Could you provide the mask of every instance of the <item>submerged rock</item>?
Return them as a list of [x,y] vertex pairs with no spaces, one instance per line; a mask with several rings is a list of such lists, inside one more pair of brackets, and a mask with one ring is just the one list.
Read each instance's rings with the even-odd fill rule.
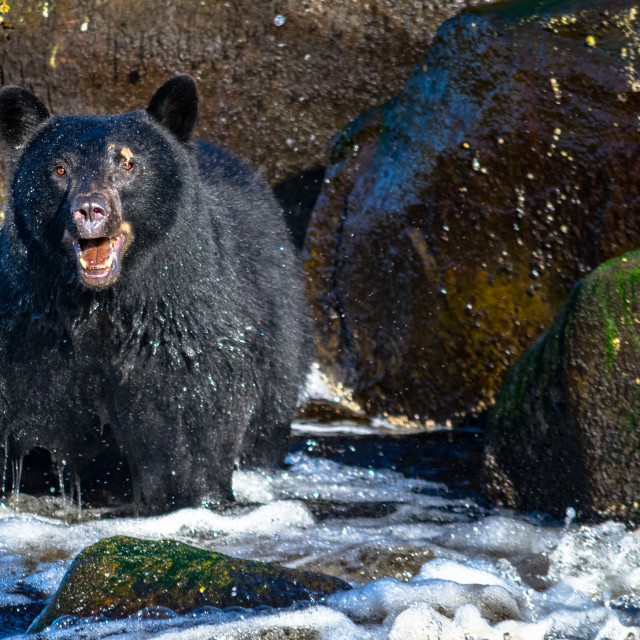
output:
[[337,382],[353,389],[353,398],[370,412],[386,412],[439,420],[490,406],[507,368],[549,325],[573,284],[601,262],[640,245],[640,134],[637,116],[640,106],[640,73],[637,66],[640,25],[637,4],[634,0],[524,0],[465,11],[442,26],[427,56],[401,95],[350,124],[334,141],[331,163],[311,220],[304,251],[310,296],[317,320],[317,343],[322,364]]
[[436,556],[436,551],[429,547],[421,547],[410,544],[390,548],[371,546],[362,546],[342,554],[316,561],[315,559],[306,566],[312,570],[319,569],[332,575],[345,575],[350,581],[360,584],[365,584],[371,581],[389,577],[402,582],[407,582],[417,575],[424,564]]
[[181,614],[205,606],[211,606],[221,609],[238,606],[247,608],[259,606],[286,607],[298,601],[316,601],[336,591],[350,588],[349,584],[338,578],[310,572],[293,570],[269,563],[243,560],[203,550],[172,540],[152,541],[116,536],[101,541],[87,548],[76,557],[52,600],[29,628],[29,633],[41,631],[63,616],[125,618],[141,610],[157,612],[162,609]]
[[574,507],[582,518],[618,518],[638,523],[640,517],[640,252],[635,251],[600,266],[576,286],[548,332],[531,347],[508,373],[489,420],[486,433],[485,463],[489,496],[500,503],[524,510],[541,510],[563,515],[567,507]]

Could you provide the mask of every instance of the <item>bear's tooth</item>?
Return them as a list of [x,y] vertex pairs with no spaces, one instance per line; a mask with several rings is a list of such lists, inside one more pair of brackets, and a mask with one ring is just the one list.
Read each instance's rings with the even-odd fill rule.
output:
[[83,257],[79,257],[79,261],[81,265],[81,267],[85,270],[87,270],[89,267],[87,262]]
[[110,254],[107,259],[105,267],[105,269],[107,269],[111,267],[113,262],[113,254]]

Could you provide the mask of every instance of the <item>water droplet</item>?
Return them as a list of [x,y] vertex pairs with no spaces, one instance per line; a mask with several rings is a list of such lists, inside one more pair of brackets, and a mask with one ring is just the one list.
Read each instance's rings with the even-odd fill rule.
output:
[[[202,617],[215,614],[220,613],[221,610],[215,607],[211,606],[204,606],[193,610],[188,615],[195,618]],[[203,587],[200,592],[204,591]]]
[[172,610],[166,607],[160,606],[150,606],[142,609],[135,614],[135,617],[140,620],[145,620],[168,619],[177,617],[177,614]]
[[81,619],[77,616],[69,615],[58,617],[50,626],[49,629],[53,630],[57,630],[66,629],[72,627],[77,626]]
[[273,22],[276,27],[280,27],[284,25],[286,23],[286,19],[283,15],[279,14],[274,17]]
[[572,507],[568,507],[566,510],[566,514],[564,524],[564,528],[565,532],[568,529],[572,522],[576,517],[576,510]]

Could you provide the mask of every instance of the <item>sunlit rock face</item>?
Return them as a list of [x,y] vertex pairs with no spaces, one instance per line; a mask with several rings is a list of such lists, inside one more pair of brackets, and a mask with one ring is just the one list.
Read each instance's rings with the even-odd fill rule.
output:
[[486,435],[485,464],[489,496],[499,502],[524,510],[536,509],[561,514],[569,506],[575,507],[579,515],[589,518],[615,517],[634,522],[640,521],[640,350],[640,251],[635,251],[602,265],[576,286],[548,332],[529,349],[508,373],[491,415]]
[[637,66],[640,26],[637,3],[630,0],[517,1],[467,11],[443,24],[423,64],[418,65],[404,91],[396,98],[352,122],[335,140],[324,187],[313,213],[305,247],[308,290],[316,314],[318,350],[324,365],[369,410],[440,419],[490,406],[507,367],[549,326],[573,283],[603,261],[640,245],[638,180],[640,176],[640,74]]

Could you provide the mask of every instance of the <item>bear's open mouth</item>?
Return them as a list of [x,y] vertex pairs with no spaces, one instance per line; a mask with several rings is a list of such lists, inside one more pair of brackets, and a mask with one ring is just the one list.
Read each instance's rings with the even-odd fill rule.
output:
[[118,230],[116,235],[96,238],[79,238],[72,241],[78,262],[80,275],[85,284],[92,286],[108,285],[115,281],[120,271],[121,258],[129,243],[130,237],[129,225],[124,223]]

